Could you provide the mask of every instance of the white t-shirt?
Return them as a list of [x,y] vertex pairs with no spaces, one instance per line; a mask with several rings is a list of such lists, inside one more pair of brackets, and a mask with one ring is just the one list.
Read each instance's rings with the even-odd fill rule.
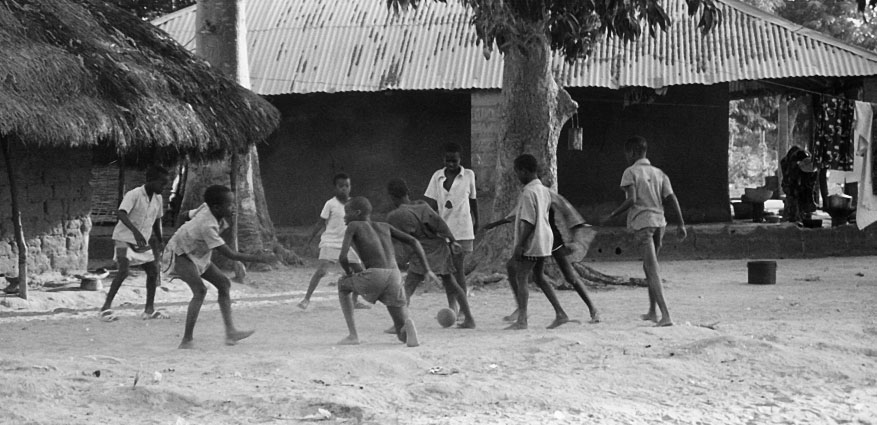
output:
[[519,197],[515,213],[515,247],[519,242],[520,221],[525,221],[535,226],[530,240],[523,245],[523,255],[530,257],[544,257],[551,256],[553,240],[553,236],[548,219],[552,198],[550,191],[539,179],[535,179],[525,185]]
[[664,215],[663,200],[673,193],[669,178],[659,169],[651,165],[648,159],[643,158],[637,161],[624,171],[620,185],[622,189],[631,185],[635,188],[636,198],[634,204],[628,211],[627,220],[628,229],[637,230],[649,227],[665,227],[667,223]]
[[341,248],[347,227],[344,221],[345,212],[344,207],[345,204],[338,200],[337,197],[333,197],[326,202],[319,216],[326,221],[326,228],[321,237],[319,248]]
[[[131,222],[148,242],[152,234],[153,226],[156,220],[161,217],[163,209],[163,200],[161,195],[157,193],[153,194],[151,201],[143,185],[126,192],[124,198],[118,209],[126,211]],[[136,242],[133,232],[119,219],[113,231],[112,239],[135,244]]]
[[175,255],[187,255],[197,268],[202,275],[210,265],[213,249],[226,244],[220,235],[229,225],[225,219],[217,220],[206,203],[202,203],[198,208],[189,211],[190,220],[183,224],[169,240],[167,248]]
[[431,178],[424,195],[436,201],[439,215],[447,224],[456,240],[474,240],[473,222],[469,202],[476,199],[476,184],[474,171],[461,167],[460,173],[456,177],[449,191],[444,189],[444,183],[446,179],[444,168],[437,170]]

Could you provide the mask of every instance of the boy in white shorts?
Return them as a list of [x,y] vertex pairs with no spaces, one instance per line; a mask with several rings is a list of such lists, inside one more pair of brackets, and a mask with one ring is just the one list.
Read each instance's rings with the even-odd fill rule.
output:
[[[305,297],[297,306],[303,310],[308,308],[311,296],[321,280],[327,273],[329,267],[339,261],[342,244],[347,227],[344,221],[344,207],[348,200],[351,188],[351,179],[346,173],[339,173],[332,177],[336,195],[326,202],[320,215],[321,221],[315,229],[310,239],[311,240],[323,229],[319,246],[320,250],[318,267],[310,281]],[[350,250],[347,257],[355,273],[363,271],[360,261],[355,251]],[[360,309],[370,309],[369,305],[354,298],[355,308]]]

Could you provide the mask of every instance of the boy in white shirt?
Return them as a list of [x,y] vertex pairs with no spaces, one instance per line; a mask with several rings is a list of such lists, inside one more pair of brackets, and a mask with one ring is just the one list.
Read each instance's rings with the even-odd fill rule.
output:
[[528,329],[528,305],[529,291],[526,278],[532,273],[535,281],[555,310],[556,318],[547,328],[552,329],[567,323],[579,321],[570,320],[560,305],[553,288],[546,280],[543,273],[545,259],[552,255],[553,237],[549,221],[549,210],[553,199],[549,190],[538,178],[538,162],[532,155],[524,154],[517,157],[514,162],[514,170],[519,180],[524,186],[519,196],[515,214],[513,255],[507,265],[509,272],[509,282],[516,295],[517,309],[517,321],[505,329],[512,330]]
[[[307,309],[312,295],[320,281],[327,273],[328,268],[339,261],[342,244],[346,230],[344,205],[348,202],[351,189],[351,179],[346,173],[338,173],[333,178],[333,184],[335,188],[335,196],[328,200],[325,204],[320,215],[321,221],[312,234],[310,241],[323,229],[319,246],[320,250],[318,267],[311,279],[304,298],[297,306],[303,310]],[[349,250],[348,260],[354,273],[362,272],[362,268],[358,256],[354,250]],[[369,309],[370,305],[357,300],[358,296],[354,295],[355,309]]]
[[161,246],[163,242],[161,220],[163,209],[162,192],[169,182],[169,172],[160,166],[152,166],[146,170],[146,183],[126,193],[117,211],[118,220],[112,236],[115,248],[114,259],[118,265],[118,272],[112,282],[98,317],[101,321],[111,322],[119,319],[111,308],[114,298],[128,274],[131,266],[141,266],[146,274],[146,303],[141,319],[169,318],[165,312],[154,309],[154,300],[158,281]]

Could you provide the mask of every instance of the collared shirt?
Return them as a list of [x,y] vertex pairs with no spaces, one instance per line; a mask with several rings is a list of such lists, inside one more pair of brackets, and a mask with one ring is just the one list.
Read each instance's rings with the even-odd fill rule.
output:
[[625,170],[621,182],[622,189],[632,185],[635,190],[636,198],[633,206],[629,209],[627,217],[627,228],[637,230],[648,227],[664,227],[667,223],[664,215],[663,200],[673,193],[669,178],[659,169],[651,165],[648,159],[644,158],[637,161]]
[[[163,209],[163,200],[161,195],[157,193],[153,194],[151,200],[148,195],[144,186],[140,186],[127,192],[123,198],[123,200],[118,209],[126,211],[129,219],[134,226],[143,236],[148,241],[151,237],[155,221],[161,217]],[[136,240],[132,231],[119,219],[113,231],[112,239],[129,243],[135,244]]]
[[533,225],[534,229],[529,240],[523,243],[523,255],[530,257],[546,257],[551,255],[553,240],[552,231],[548,219],[552,199],[550,191],[539,179],[535,179],[525,185],[519,197],[516,209],[515,230],[515,246],[518,246],[520,235],[520,222],[525,221]]
[[333,197],[326,202],[321,212],[320,217],[326,221],[326,227],[321,237],[319,247],[322,248],[341,248],[347,227],[344,221],[345,212],[344,207],[345,204],[338,200],[337,197]]
[[202,203],[197,209],[189,211],[190,220],[183,224],[170,239],[167,248],[176,255],[187,255],[197,268],[200,273],[204,272],[210,264],[213,249],[226,244],[219,234],[230,226],[225,219],[217,220],[206,203]]
[[476,184],[474,171],[462,167],[448,191],[443,186],[446,179],[444,168],[437,170],[433,175],[426,189],[425,196],[436,201],[439,215],[448,225],[456,240],[474,240],[473,222],[469,202],[476,199]]

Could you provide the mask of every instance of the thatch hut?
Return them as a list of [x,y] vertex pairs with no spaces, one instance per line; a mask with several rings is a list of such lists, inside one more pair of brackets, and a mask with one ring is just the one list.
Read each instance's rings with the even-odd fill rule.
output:
[[170,162],[184,154],[192,160],[221,158],[229,152],[266,139],[279,123],[278,111],[259,96],[243,88],[187,51],[162,31],[126,12],[98,0],[0,0],[0,145],[7,161],[0,161],[0,273],[15,274],[20,250],[15,242],[15,219],[9,206],[17,202],[28,254],[26,267],[33,273],[86,269],[91,206],[89,181],[92,164],[125,158],[128,163]]

